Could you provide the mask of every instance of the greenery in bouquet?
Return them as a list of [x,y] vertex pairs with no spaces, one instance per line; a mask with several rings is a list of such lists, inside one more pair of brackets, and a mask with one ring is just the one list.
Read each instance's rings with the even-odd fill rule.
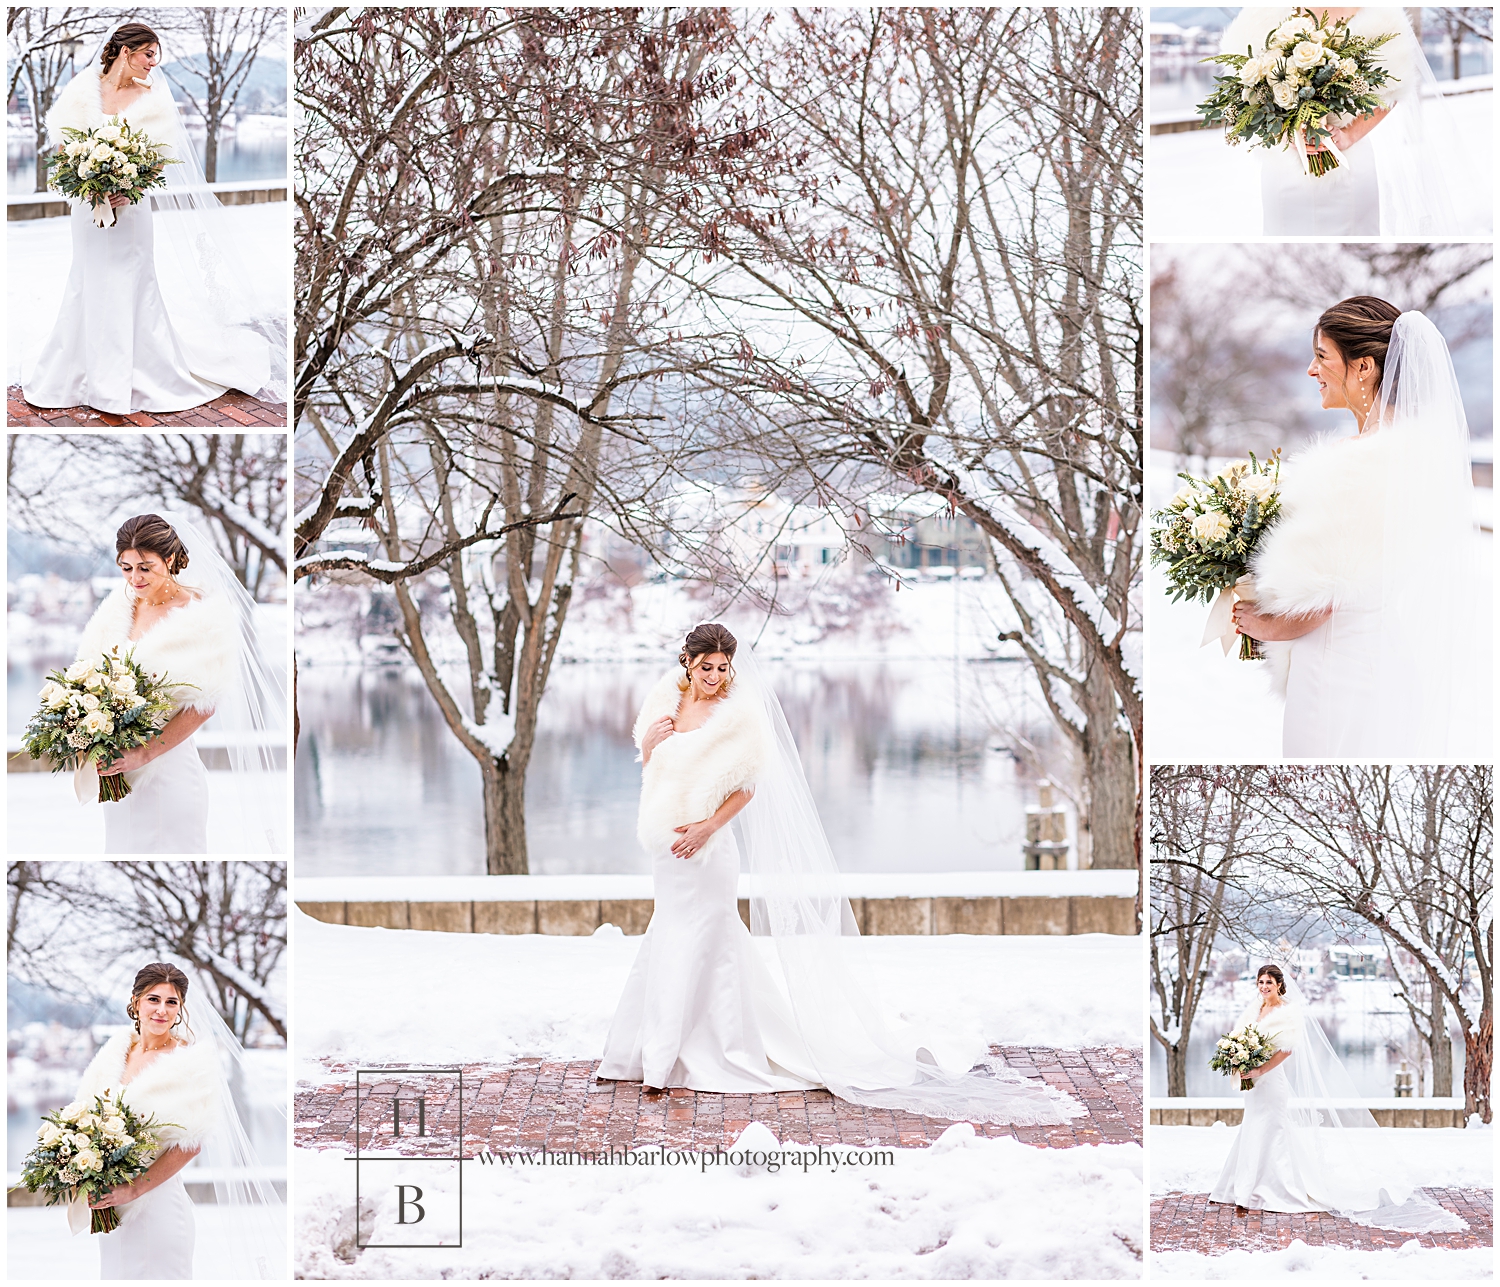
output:
[[[44,1116],[35,1146],[24,1160],[20,1182],[30,1193],[45,1192],[47,1206],[82,1198],[91,1203],[115,1187],[129,1184],[145,1173],[162,1149],[159,1130],[168,1124],[137,1115],[125,1102],[106,1092],[89,1103],[76,1102]],[[117,1208],[91,1209],[90,1233],[109,1233],[121,1224]]]
[[[1207,480],[1183,472],[1178,475],[1186,483],[1165,507],[1154,512],[1150,537],[1151,563],[1165,566],[1172,601],[1197,600],[1209,603],[1248,572],[1250,560],[1263,534],[1280,515],[1279,450],[1263,463],[1252,454],[1248,460],[1232,462]],[[1249,660],[1256,656],[1254,642],[1246,637],[1241,640],[1241,659]]]
[[[1352,34],[1345,19],[1334,20],[1299,7],[1280,26],[1269,32],[1260,51],[1247,47],[1245,53],[1226,53],[1202,60],[1227,66],[1231,74],[1217,76],[1213,93],[1197,107],[1207,125],[1223,126],[1231,145],[1248,140],[1251,146],[1302,148],[1331,138],[1331,126],[1342,127],[1388,106],[1379,92],[1396,79],[1377,57],[1377,51],[1395,36],[1391,32],[1368,38]],[[1320,177],[1340,165],[1337,153],[1327,146],[1306,156],[1308,171]]]
[[[157,736],[174,713],[174,691],[187,687],[147,673],[128,650],[122,655],[117,645],[96,661],[80,660],[67,668],[50,672],[40,694],[41,704],[23,731],[22,747],[32,758],[52,761],[53,771],[79,769],[90,763],[102,768]],[[131,790],[123,773],[99,777],[99,802],[122,800]]]
[[65,141],[49,160],[49,187],[67,197],[82,200],[95,207],[106,205],[111,195],[125,195],[133,205],[150,189],[165,186],[165,166],[182,162],[167,156],[166,149],[141,130],[131,128],[118,113],[88,132],[74,128],[63,128]]
[[1214,1054],[1210,1061],[1211,1068],[1227,1076],[1240,1076],[1240,1090],[1247,1091],[1254,1088],[1256,1082],[1245,1074],[1266,1064],[1277,1052],[1273,1042],[1252,1024],[1234,1030],[1217,1041]]

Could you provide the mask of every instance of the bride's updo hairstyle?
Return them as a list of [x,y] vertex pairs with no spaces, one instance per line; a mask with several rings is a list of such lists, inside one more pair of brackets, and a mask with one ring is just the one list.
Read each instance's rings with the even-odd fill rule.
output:
[[134,51],[160,42],[156,33],[149,27],[141,23],[126,23],[119,27],[103,48],[101,55],[101,74],[108,73],[116,59],[126,50]]
[[116,539],[117,559],[130,549],[157,555],[166,565],[169,573],[175,576],[188,566],[188,554],[179,536],[166,520],[155,514],[147,514],[130,518],[118,529]]
[[1343,300],[1327,309],[1318,320],[1315,330],[1335,346],[1346,364],[1366,356],[1373,358],[1376,368],[1375,389],[1379,389],[1383,379],[1387,352],[1394,324],[1401,311],[1389,302],[1373,296],[1357,296]]
[[189,982],[184,972],[174,965],[164,962],[146,964],[138,972],[132,985],[130,1001],[126,1008],[127,1015],[133,1021],[136,1032],[140,1032],[139,1017],[139,1000],[149,989],[164,984],[169,984],[175,988],[179,999],[179,1014],[182,1027],[188,1029],[186,999]]
[[[686,692],[690,685],[689,672],[698,659],[716,653],[722,653],[732,663],[737,647],[737,640],[725,626],[715,623],[706,623],[696,627],[686,635],[683,649],[678,659],[684,670],[684,675],[678,682],[679,690]],[[733,669],[731,665],[729,682],[723,687],[726,692],[733,678]]]
[[1276,981],[1278,988],[1278,995],[1285,996],[1286,992],[1286,984],[1282,970],[1274,964],[1266,964],[1261,967],[1257,973],[1256,978],[1258,984],[1261,977],[1267,976],[1271,977]]

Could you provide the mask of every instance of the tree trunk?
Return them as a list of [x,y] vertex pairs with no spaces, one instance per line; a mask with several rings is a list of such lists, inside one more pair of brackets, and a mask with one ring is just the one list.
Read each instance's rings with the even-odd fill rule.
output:
[[1465,1029],[1464,1099],[1466,1120],[1477,1112],[1485,1124],[1491,1123],[1490,1086],[1493,1049],[1493,1016],[1487,1007],[1482,1013],[1477,1031],[1472,1027]]
[[525,772],[515,770],[506,760],[492,760],[486,765],[481,763],[486,843],[486,870],[488,875],[524,875],[529,873],[524,803],[525,787]]
[[1164,1047],[1167,1063],[1167,1096],[1172,1097],[1185,1097],[1187,1093],[1186,1085],[1187,1041],[1185,1036],[1177,1046],[1168,1045]]
[[218,131],[221,119],[216,115],[211,117],[206,121],[207,129],[207,134],[205,146],[204,169],[205,178],[208,183],[216,183]]
[[1431,1096],[1436,1097],[1450,1097],[1453,1093],[1453,1054],[1451,1037],[1448,1028],[1445,1001],[1441,993],[1434,987],[1431,991],[1432,999],[1429,1015],[1429,1045],[1431,1056],[1432,1071]]
[[1130,736],[1120,727],[1117,699],[1101,668],[1096,668],[1087,686],[1089,700],[1084,741],[1088,823],[1091,840],[1091,867],[1098,869],[1137,869],[1136,833],[1138,804],[1135,761]]
[[[47,143],[47,134],[43,117],[38,116],[36,122],[35,153],[35,191],[41,193],[47,191],[49,150]],[[37,110],[35,102],[32,103],[33,113],[36,116]]]
[[1457,82],[1461,77],[1461,57],[1462,33],[1460,30],[1452,39],[1452,79]]

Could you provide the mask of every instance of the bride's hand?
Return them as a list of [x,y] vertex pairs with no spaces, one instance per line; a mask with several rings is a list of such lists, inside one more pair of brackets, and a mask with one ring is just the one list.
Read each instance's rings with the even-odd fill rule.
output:
[[119,209],[132,204],[130,198],[124,195],[116,193],[109,196],[108,200],[111,207],[115,209]]
[[107,776],[116,775],[141,768],[150,761],[151,757],[146,747],[137,747],[127,752],[108,766],[99,768],[99,776]]
[[642,748],[643,754],[648,755],[662,742],[676,731],[672,717],[662,717],[648,727],[642,741]]
[[92,1209],[102,1209],[127,1204],[137,1197],[133,1183],[114,1187],[106,1193],[96,1198],[89,1204]]
[[711,838],[716,829],[710,821],[705,820],[674,829],[681,837],[673,843],[671,850],[674,856],[684,859],[692,858]]

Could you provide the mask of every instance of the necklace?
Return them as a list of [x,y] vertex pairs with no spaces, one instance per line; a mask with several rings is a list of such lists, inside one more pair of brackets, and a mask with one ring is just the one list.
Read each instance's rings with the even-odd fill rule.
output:
[[173,601],[178,596],[175,587],[164,599],[154,600],[145,596],[141,596],[143,600],[148,606],[155,607],[162,607]]

